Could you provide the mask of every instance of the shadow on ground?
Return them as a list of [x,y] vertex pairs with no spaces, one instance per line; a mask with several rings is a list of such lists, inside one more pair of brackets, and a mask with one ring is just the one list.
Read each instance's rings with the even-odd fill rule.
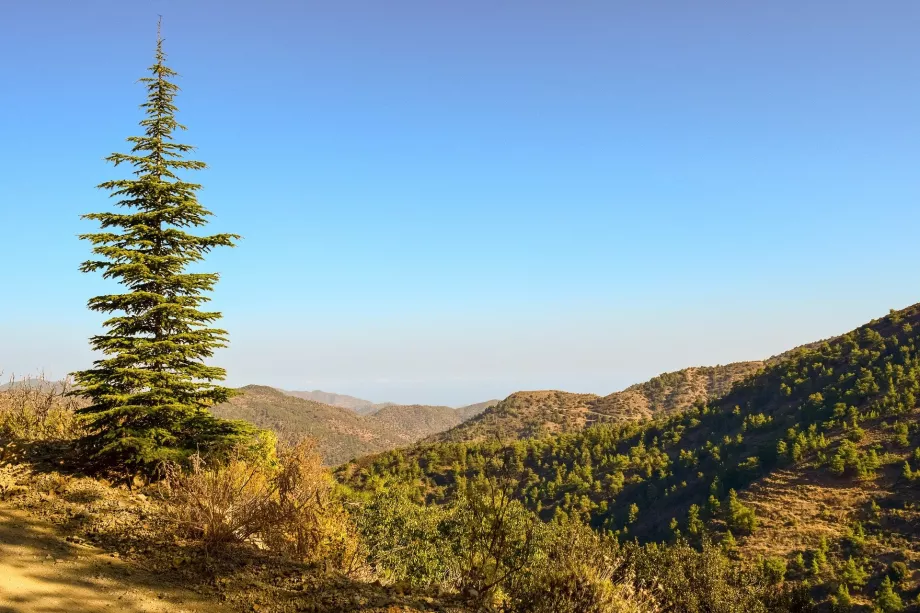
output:
[[52,526],[17,510],[0,508],[0,613],[85,613],[116,610],[122,613],[187,612],[215,612],[224,610],[214,602],[210,602],[195,593],[167,583],[161,576],[143,571],[94,547],[67,542]]

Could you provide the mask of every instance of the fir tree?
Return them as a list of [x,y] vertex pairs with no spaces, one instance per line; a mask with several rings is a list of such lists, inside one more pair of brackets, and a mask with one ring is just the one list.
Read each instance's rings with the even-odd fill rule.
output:
[[186,128],[176,121],[174,99],[179,89],[170,79],[177,74],[165,65],[163,42],[158,30],[155,61],[142,81],[147,91],[141,135],[129,137],[131,153],[114,153],[106,159],[116,166],[131,166],[133,177],[104,182],[97,187],[110,191],[121,212],[99,212],[82,216],[100,224],[100,232],[80,236],[92,243],[95,259],[82,263],[81,272],[101,272],[104,278],[116,280],[127,289],[124,293],[93,297],[87,304],[91,310],[114,315],[104,322],[105,333],[90,338],[91,347],[104,355],[90,369],[75,373],[80,393],[93,401],[85,410],[91,433],[85,441],[96,461],[103,466],[147,472],[163,460],[179,460],[196,450],[213,451],[251,439],[256,430],[241,423],[215,419],[207,407],[227,400],[233,391],[212,383],[226,377],[224,369],[204,364],[216,349],[227,345],[226,331],[211,327],[221,313],[199,310],[218,279],[218,273],[187,273],[188,265],[201,261],[214,247],[233,246],[237,234],[194,235],[186,230],[205,225],[210,214],[195,197],[200,185],[182,180],[177,173],[205,168],[204,162],[182,159],[193,147],[175,142],[174,131]]

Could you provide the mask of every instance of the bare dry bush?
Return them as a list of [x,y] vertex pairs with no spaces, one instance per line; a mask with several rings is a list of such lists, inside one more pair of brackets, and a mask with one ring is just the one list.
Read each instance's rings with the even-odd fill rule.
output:
[[314,562],[321,561],[339,570],[351,573],[358,569],[362,555],[357,532],[336,491],[331,476],[322,463],[322,459],[313,441],[306,439],[292,444],[279,444],[277,453],[279,468],[273,480],[276,490],[273,502],[274,515],[272,523],[266,527],[263,537],[269,547],[300,559]]
[[272,493],[271,475],[265,466],[248,461],[238,456],[211,466],[198,454],[191,457],[188,470],[175,463],[165,466],[165,478],[161,483],[161,490],[167,503],[163,508],[163,518],[177,529],[180,536],[199,541],[207,548],[250,540],[262,530],[272,517],[271,501]]
[[160,489],[164,495],[163,518],[184,537],[199,541],[208,548],[234,543],[248,542],[280,552],[305,562],[323,562],[327,568],[349,573],[357,572],[363,560],[356,532],[312,441],[303,441],[292,445],[279,445],[275,462],[254,461],[241,453],[224,462],[207,463],[200,455],[194,456],[187,471],[176,465],[168,466]]
[[81,421],[75,411],[85,403],[79,397],[71,395],[72,385],[69,379],[58,382],[47,381],[43,375],[18,380],[11,376],[4,389],[0,391],[0,436],[26,441],[53,440],[69,440],[79,437],[83,431]]

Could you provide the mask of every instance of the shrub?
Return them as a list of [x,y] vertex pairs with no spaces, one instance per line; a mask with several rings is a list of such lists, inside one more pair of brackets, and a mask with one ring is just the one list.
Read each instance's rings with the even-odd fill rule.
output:
[[270,499],[271,521],[262,529],[262,537],[269,548],[286,553],[298,559],[310,561],[322,560],[340,570],[351,572],[358,568],[361,553],[356,529],[344,509],[330,474],[323,466],[321,457],[312,440],[306,439],[293,444],[279,444],[277,455],[277,467],[270,482],[274,492]]
[[541,526],[538,519],[514,497],[514,484],[500,479],[483,477],[469,483],[449,510],[449,519],[442,527],[453,548],[449,557],[452,573],[457,579],[457,587],[475,600],[485,602],[493,597],[494,590],[504,583],[511,581],[533,559],[537,538],[536,532]]
[[167,465],[161,491],[165,496],[164,518],[177,529],[179,535],[202,542],[206,548],[250,540],[267,526],[272,517],[271,499],[273,493],[271,472],[266,465],[235,457],[226,462],[209,465],[202,456],[196,454],[190,458],[190,466],[186,471],[178,464]]
[[82,399],[71,394],[71,385],[69,380],[58,382],[49,382],[43,376],[18,380],[11,376],[6,387],[0,393],[0,436],[22,440],[68,440],[82,435],[82,422],[74,412],[85,403]]
[[518,613],[650,613],[660,610],[649,593],[636,587],[614,540],[600,536],[589,527],[576,521],[567,521],[551,525],[540,548],[540,555],[517,582],[513,582],[509,589],[510,603],[509,610]]
[[888,576],[890,576],[894,584],[898,585],[907,580],[911,573],[906,564],[901,561],[895,561],[889,566]]
[[441,529],[442,525],[448,520],[449,510],[443,506],[416,504],[406,488],[393,488],[376,492],[355,510],[356,523],[368,550],[369,561],[377,575],[386,581],[405,583],[418,587],[449,586],[452,582],[449,570],[453,565],[448,558],[452,549]]
[[164,517],[170,526],[177,528],[180,535],[199,541],[208,549],[234,543],[255,542],[303,561],[323,561],[344,572],[352,572],[361,567],[362,556],[356,532],[328,473],[324,468],[312,442],[303,441],[292,445],[279,445],[275,458],[253,456],[244,450],[225,461],[215,460],[207,461],[199,455],[192,456],[188,471],[176,464],[167,465],[161,491],[165,497]]
[[764,601],[771,590],[764,579],[757,574],[748,572],[731,562],[716,545],[705,540],[700,552],[681,539],[673,545],[651,544],[641,548],[632,547],[628,556],[638,585],[656,589],[655,594],[664,610],[676,613],[758,613],[766,611]]
[[785,560],[778,557],[770,557],[764,559],[762,562],[762,569],[765,576],[770,583],[775,585],[781,583],[785,578],[787,567]]

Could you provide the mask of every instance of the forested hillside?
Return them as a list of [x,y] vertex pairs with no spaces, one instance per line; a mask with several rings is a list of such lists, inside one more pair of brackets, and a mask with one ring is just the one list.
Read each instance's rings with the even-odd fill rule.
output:
[[[876,593],[892,564],[901,575],[898,589],[913,599],[918,588],[912,577],[920,559],[920,495],[920,439],[917,420],[917,398],[920,391],[920,308],[913,306],[829,341],[787,353],[736,384],[726,395],[648,422],[601,423],[581,431],[503,443],[495,440],[430,444],[383,454],[341,467],[339,478],[357,488],[374,490],[392,484],[407,485],[434,503],[448,501],[468,480],[498,472],[511,476],[524,503],[546,520],[579,517],[601,530],[644,541],[669,541],[679,534],[698,542],[705,536],[721,541],[726,549],[751,558],[765,556],[791,580],[808,581],[822,597],[844,590],[858,600]],[[537,399],[552,412],[585,415],[598,399],[546,392],[543,398],[515,396],[496,407],[511,414]]]

